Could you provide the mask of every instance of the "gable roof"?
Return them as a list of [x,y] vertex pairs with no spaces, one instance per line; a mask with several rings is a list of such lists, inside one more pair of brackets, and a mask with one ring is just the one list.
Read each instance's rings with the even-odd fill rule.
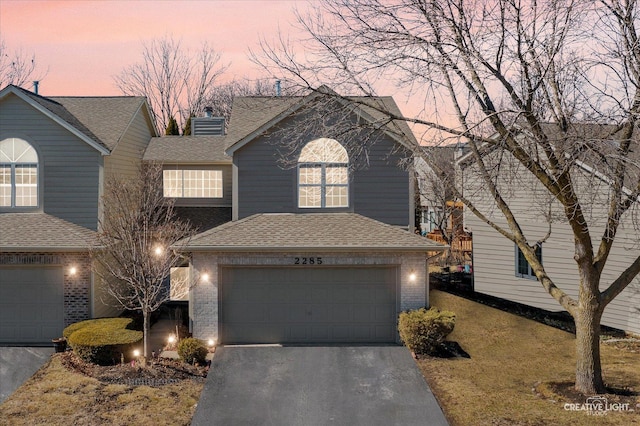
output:
[[89,246],[95,243],[95,232],[83,227],[44,213],[2,213],[0,217],[0,252],[23,252],[46,251],[56,252],[73,251],[87,251]]
[[[146,106],[146,97],[114,96],[112,97],[50,97],[49,99],[59,103],[101,142],[105,146],[111,151],[116,148],[118,143],[127,130],[138,111]],[[155,132],[155,127],[151,123],[149,127]]]
[[[343,105],[353,104],[360,115],[372,123],[385,121],[387,117],[379,108],[398,116],[402,115],[397,105],[391,96],[375,97],[360,96],[356,97],[343,97],[323,86],[307,96],[276,96],[267,97],[263,96],[239,97],[234,99],[227,138],[228,145],[227,154],[231,155],[261,134],[317,99],[323,96],[329,96]],[[381,128],[399,143],[404,146],[408,142],[417,144],[415,137],[405,121],[394,121],[383,126]]]
[[446,246],[414,234],[395,226],[390,225],[353,213],[312,213],[304,214],[282,213],[263,213],[225,224],[194,236],[185,244],[188,251],[286,251],[309,250],[344,251],[354,250],[359,251],[367,250],[380,251],[413,251],[422,252],[443,250]]
[[[116,146],[130,125],[133,119],[140,110],[146,108],[146,113],[150,120],[146,98],[142,97],[123,96],[105,97],[44,97],[14,85],[9,85],[0,92],[0,100],[11,93],[17,96],[105,155],[109,154]],[[151,122],[150,127],[155,134],[155,128]]]
[[164,136],[160,137],[155,137],[150,140],[143,157],[143,161],[155,161],[169,163],[231,163],[232,159],[225,152],[227,145],[226,136]]
[[[567,131],[563,132],[554,123],[542,123],[542,128],[551,144],[566,155],[575,155],[573,164],[578,167],[606,182],[610,182],[611,170],[610,159],[619,158],[618,149],[618,141],[615,136],[621,131],[616,131],[617,127],[613,125],[590,123],[574,123]],[[633,131],[630,149],[627,158],[629,166],[623,181],[626,188],[634,187],[640,179],[640,129],[637,125]],[[473,152],[469,152],[456,160],[456,164],[462,169],[474,163]],[[479,147],[480,156],[488,154],[499,148],[499,144],[490,145],[486,142]],[[524,133],[527,131],[517,126],[514,131]],[[499,136],[495,134],[493,138],[499,141]]]

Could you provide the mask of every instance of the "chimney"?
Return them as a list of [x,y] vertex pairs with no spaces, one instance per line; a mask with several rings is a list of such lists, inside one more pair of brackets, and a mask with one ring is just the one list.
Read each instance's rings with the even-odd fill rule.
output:
[[39,91],[39,81],[37,80],[35,81],[33,81],[33,89],[35,94],[37,95]]
[[276,96],[281,96],[281,80],[276,80],[275,83]]
[[208,106],[204,108],[204,117],[209,118],[211,118],[213,115],[213,108],[209,106]]

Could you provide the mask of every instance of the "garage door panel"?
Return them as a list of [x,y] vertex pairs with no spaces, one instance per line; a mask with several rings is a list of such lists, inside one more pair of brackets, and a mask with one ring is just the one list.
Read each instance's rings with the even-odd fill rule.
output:
[[375,311],[375,307],[370,305],[361,304],[353,307],[353,323],[370,323],[375,321],[375,317],[374,313]]
[[[311,301],[311,297],[310,288],[296,280],[291,284],[287,286],[283,285],[279,285],[282,297],[277,300],[286,300],[292,304],[299,303],[305,303]],[[276,297],[280,296],[277,293],[275,296]]]
[[311,293],[311,302],[316,303],[321,303],[325,304],[330,302],[330,292],[326,285],[319,288],[317,287],[312,288]]
[[13,266],[9,267],[0,267],[0,343],[15,343],[19,344],[38,343],[50,343],[51,339],[61,336],[64,320],[64,272],[61,266]]
[[295,304],[290,304],[286,308],[289,312],[288,318],[288,322],[295,323],[302,322],[306,322],[310,320],[311,314],[310,310],[307,306]]
[[374,329],[376,339],[384,340],[389,339],[394,339],[395,337],[396,331],[395,327],[389,326],[375,326]]
[[374,318],[375,322],[383,322],[381,323],[395,321],[395,315],[393,315],[388,307],[389,306],[376,306],[374,309]]
[[332,321],[332,319],[329,314],[329,307],[325,304],[313,304],[309,306],[311,313],[311,321],[315,322],[319,321],[325,323]]
[[394,342],[396,338],[395,328],[397,312],[396,305],[396,267],[313,267],[309,268],[223,267],[221,271],[220,304],[221,342],[226,343],[287,343],[356,342]]
[[330,305],[330,314],[333,322],[347,322],[352,320],[352,307],[348,305],[339,305]]
[[277,305],[266,305],[265,307],[267,314],[266,322],[279,323],[287,323],[289,314],[287,309],[281,305]]

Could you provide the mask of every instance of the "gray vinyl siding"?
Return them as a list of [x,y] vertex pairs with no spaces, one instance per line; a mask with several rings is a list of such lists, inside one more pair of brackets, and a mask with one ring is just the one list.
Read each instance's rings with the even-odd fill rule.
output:
[[112,175],[121,176],[134,176],[137,171],[146,148],[150,140],[153,135],[150,121],[141,108],[135,116],[129,126],[112,152],[111,155],[105,158],[105,179]]
[[175,206],[183,207],[232,207],[232,165],[205,165],[183,164],[165,164],[163,166],[163,170],[222,170],[223,194],[222,198],[176,198]]
[[[104,160],[98,151],[11,93],[2,101],[0,109],[0,139],[15,137],[26,140],[36,149],[39,159],[39,207],[33,211],[41,211],[93,230],[97,229],[98,207],[98,195],[100,171]],[[1,209],[0,212],[13,211],[10,209]]]
[[389,139],[382,139],[369,148],[369,166],[355,171],[353,179],[353,203],[355,212],[388,224],[407,227],[413,214],[410,210],[412,199],[410,188],[410,173],[399,164],[405,157],[402,152],[398,151],[393,141]]
[[[369,165],[360,167],[352,171],[349,186],[349,206],[345,208],[319,209],[298,208],[296,155],[292,162],[286,167],[281,166],[277,145],[263,137],[259,137],[234,153],[233,160],[238,172],[238,189],[237,218],[241,219],[259,213],[293,213],[332,212],[354,212],[393,225],[408,227],[410,204],[409,173],[399,167],[400,154],[393,152],[395,143],[389,139],[381,139],[369,149]],[[321,136],[315,136],[308,139],[310,141]]]
[[[465,210],[465,225],[473,234],[474,289],[478,292],[552,311],[562,311],[562,307],[548,294],[537,280],[517,277],[515,273],[515,245],[467,210]],[[573,258],[575,249],[573,234],[568,224],[561,219],[559,210],[552,224],[550,236],[542,245],[542,259],[546,272],[556,285],[572,297],[577,297],[579,281],[577,266]],[[544,237],[549,230],[549,225],[541,213],[543,192],[522,178],[512,180],[519,183],[513,186],[514,190],[504,192],[507,202],[514,211],[525,234],[532,243]],[[640,277],[636,277],[630,285],[606,307],[601,323],[608,326],[640,334]],[[604,290],[637,256],[638,234],[628,223],[623,222],[602,275],[600,290]],[[471,198],[482,212],[490,212],[489,218],[506,227],[505,219],[500,219],[500,213],[482,190],[478,180],[469,179],[472,170],[465,170],[465,195]],[[603,228],[597,219],[600,215],[599,207],[605,208],[604,200],[594,199],[595,211],[589,212],[590,230],[596,245]],[[574,181],[584,184],[600,190],[601,181],[587,181],[588,177],[574,175]],[[593,197],[601,196],[594,192]]]

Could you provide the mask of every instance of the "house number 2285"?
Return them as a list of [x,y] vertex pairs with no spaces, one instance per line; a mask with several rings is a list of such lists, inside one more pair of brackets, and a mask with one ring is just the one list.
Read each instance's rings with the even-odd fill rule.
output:
[[321,257],[295,257],[294,260],[294,264],[297,265],[321,265],[323,262]]

